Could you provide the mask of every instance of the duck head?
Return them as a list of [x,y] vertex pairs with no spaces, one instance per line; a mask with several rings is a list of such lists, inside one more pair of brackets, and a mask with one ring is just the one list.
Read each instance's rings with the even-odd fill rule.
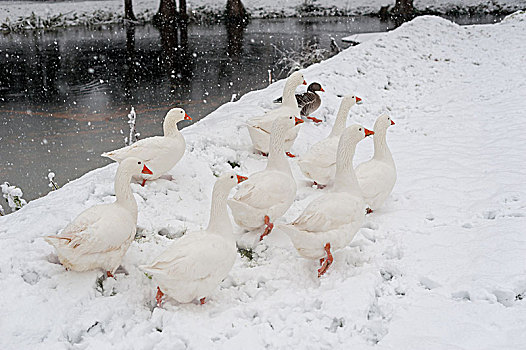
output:
[[181,108],[172,108],[166,115],[163,123],[163,127],[165,135],[170,133],[174,130],[178,130],[177,125],[177,123],[183,120],[192,120],[192,118],[186,114],[186,112]]
[[307,91],[311,92],[315,92],[319,91],[324,92],[326,91],[322,88],[321,84],[317,83],[318,82],[313,82],[308,86]]
[[389,115],[388,115],[384,113],[378,117],[375,123],[374,128],[375,131],[386,130],[392,125],[395,125],[395,122],[391,119]]

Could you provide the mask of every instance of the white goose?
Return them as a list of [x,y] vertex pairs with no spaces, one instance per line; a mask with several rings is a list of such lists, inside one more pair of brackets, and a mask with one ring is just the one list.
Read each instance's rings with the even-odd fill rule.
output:
[[[295,72],[290,75],[285,84],[283,91],[283,104],[278,108],[267,112],[261,116],[251,118],[247,121],[248,129],[254,148],[263,153],[268,154],[270,150],[269,146],[271,129],[274,119],[279,116],[291,116],[300,117],[300,110],[295,95],[295,89],[302,84],[306,85],[303,74],[299,72]],[[299,125],[288,130],[284,141],[284,151],[288,152],[292,147],[300,129]],[[289,152],[289,156],[293,156]]]
[[333,259],[331,249],[336,250],[348,245],[362,224],[365,216],[365,204],[353,168],[353,159],[357,142],[374,133],[358,125],[353,125],[344,130],[338,145],[335,182],[332,192],[327,193],[313,200],[293,223],[285,225],[281,225],[277,227],[288,234],[300,255],[310,259],[320,259],[321,266],[318,272],[318,277],[324,274],[332,263]]
[[327,138],[313,145],[309,151],[300,157],[298,164],[301,170],[306,177],[314,180],[314,184],[321,188],[325,187],[334,177],[336,169],[336,153],[340,137],[345,129],[347,116],[351,107],[362,101],[360,97],[348,95],[342,99],[334,125],[331,132]]
[[162,305],[162,298],[165,293],[181,303],[187,303],[197,299],[203,304],[206,298],[228,274],[234,264],[237,253],[236,243],[234,238],[232,225],[227,210],[226,203],[229,191],[238,183],[247,179],[230,172],[223,175],[216,181],[212,194],[210,217],[208,226],[204,231],[191,232],[178,239],[149,265],[140,266],[141,269],[151,274],[159,285],[156,298],[158,307]]
[[166,114],[163,125],[164,136],[155,136],[140,140],[133,144],[110,152],[103,153],[102,156],[109,158],[120,163],[120,162],[129,157],[136,157],[147,163],[155,175],[148,177],[142,175],[142,187],[147,180],[153,180],[158,178],[174,167],[177,162],[181,159],[185,151],[186,146],[184,138],[178,129],[177,122],[184,120],[193,120],[180,108],[173,108]]
[[378,208],[382,205],[391,192],[396,182],[397,175],[396,171],[396,167],[390,151],[386,142],[386,134],[387,130],[390,126],[395,124],[387,114],[382,114],[377,119],[374,126],[374,156],[368,161],[361,164],[355,169],[356,175],[364,196],[365,201],[368,205],[367,212],[369,213]]
[[266,168],[262,171],[252,174],[247,181],[243,183],[228,204],[231,209],[234,220],[239,226],[251,230],[266,226],[264,233],[260,236],[260,240],[272,230],[273,226],[272,222],[283,215],[293,203],[296,193],[296,183],[293,177],[289,163],[284,152],[284,143],[287,132],[303,120],[290,115],[276,117],[273,124],[270,139],[270,151]]
[[46,236],[45,240],[55,247],[60,262],[68,269],[76,271],[87,271],[101,268],[106,272],[108,277],[113,277],[113,273],[118,267],[135,236],[138,211],[136,202],[130,187],[131,176],[143,174],[152,174],[148,167],[138,158],[131,157],[122,161],[117,170],[115,178],[115,187],[116,201],[109,204],[96,205],[84,211],[78,216],[58,235]]

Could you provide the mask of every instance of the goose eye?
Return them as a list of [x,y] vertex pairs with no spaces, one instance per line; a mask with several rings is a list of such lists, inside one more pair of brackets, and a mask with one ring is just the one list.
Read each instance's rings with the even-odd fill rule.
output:
[[231,176],[231,179],[233,179],[233,176]]
[[362,131],[361,127],[360,129],[359,127],[359,131]]
[[140,165],[141,163],[139,160],[138,164]]
[[289,117],[289,119],[292,119],[292,117]]

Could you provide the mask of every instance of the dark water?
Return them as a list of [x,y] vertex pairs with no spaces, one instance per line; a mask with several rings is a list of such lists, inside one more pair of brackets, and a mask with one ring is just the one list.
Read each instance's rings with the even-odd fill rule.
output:
[[[162,121],[166,111],[175,106],[182,106],[196,122],[230,99],[233,93],[239,96],[249,91],[263,88],[268,85],[268,69],[276,78],[280,70],[275,65],[281,56],[272,46],[287,50],[299,50],[302,42],[317,41],[322,48],[328,48],[331,35],[344,48],[341,38],[354,33],[383,31],[393,28],[393,24],[369,17],[319,18],[254,20],[244,29],[228,29],[223,25],[190,25],[187,31],[170,30],[162,32],[150,25],[127,28],[115,25],[90,29],[81,27],[56,30],[15,33],[0,36],[0,183],[7,181],[20,187],[28,201],[49,192],[47,175],[50,170],[57,174],[55,179],[60,185],[110,161],[100,157],[101,152],[124,146],[124,136],[128,134],[127,113],[132,105],[137,113],[137,128],[142,138],[162,133]],[[484,17],[482,23],[494,22],[494,17]],[[180,127],[188,126],[188,122],[181,122]]]

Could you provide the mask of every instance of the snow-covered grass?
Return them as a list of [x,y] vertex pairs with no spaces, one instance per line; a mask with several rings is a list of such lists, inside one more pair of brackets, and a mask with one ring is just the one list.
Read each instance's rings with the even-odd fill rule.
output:
[[[526,137],[524,131],[526,103],[526,13],[511,16],[500,24],[462,27],[436,17],[420,17],[377,39],[346,50],[333,58],[303,70],[308,82],[319,81],[327,91],[316,117],[327,120],[320,124],[304,123],[293,152],[301,155],[308,147],[328,134],[338,108],[339,95],[355,93],[365,101],[351,110],[350,121],[371,128],[376,117],[386,109],[397,124],[388,131],[388,140],[398,168],[398,182],[383,208],[370,215],[350,246],[336,253],[334,264],[324,278],[316,278],[317,263],[299,258],[285,234],[276,230],[253,250],[254,260],[239,257],[229,276],[204,305],[180,305],[167,301],[164,309],[154,308],[155,285],[136,267],[149,261],[184,232],[206,226],[214,174],[230,169],[229,161],[244,176],[265,167],[265,159],[253,153],[244,121],[273,107],[272,100],[281,94],[282,80],[263,90],[249,93],[236,102],[226,104],[196,124],[183,130],[189,149],[179,164],[171,171],[174,181],[157,180],[144,187],[132,184],[139,207],[138,236],[126,255],[122,266],[129,272],[96,284],[101,272],[79,273],[65,271],[41,236],[57,233],[84,208],[113,200],[114,164],[91,172],[0,220],[0,349],[243,349],[247,348],[298,349],[524,349],[526,345],[526,202]],[[301,175],[295,160],[290,160],[298,183],[297,200],[281,222],[293,220],[320,191],[311,188]],[[372,153],[372,140],[364,140],[358,148],[356,162],[365,161]]]
[[[0,188],[2,195],[11,211],[14,212],[20,209],[28,203],[22,198],[23,194],[22,190],[19,188],[6,182],[2,183],[4,184],[0,184]],[[6,214],[2,206],[0,213],[2,215]],[[0,206],[1,208],[1,203]]]
[[[60,27],[78,25],[89,25],[122,22],[124,13],[124,0],[98,0],[96,1],[60,1],[44,2],[22,1],[8,1],[0,3],[0,29],[7,30],[15,30]],[[253,18],[313,15],[318,16],[339,15],[377,14],[382,6],[394,5],[395,0],[313,0],[309,1],[301,0],[242,0],[245,7]],[[509,13],[521,9],[526,9],[526,0],[494,0],[490,2],[478,0],[417,0],[413,3],[418,11],[442,13],[499,12]],[[215,19],[222,15],[226,5],[226,0],[221,1],[213,0],[188,0],[187,5],[191,18],[197,21]],[[136,16],[139,21],[150,21],[160,5],[158,0],[134,0],[133,5]]]

